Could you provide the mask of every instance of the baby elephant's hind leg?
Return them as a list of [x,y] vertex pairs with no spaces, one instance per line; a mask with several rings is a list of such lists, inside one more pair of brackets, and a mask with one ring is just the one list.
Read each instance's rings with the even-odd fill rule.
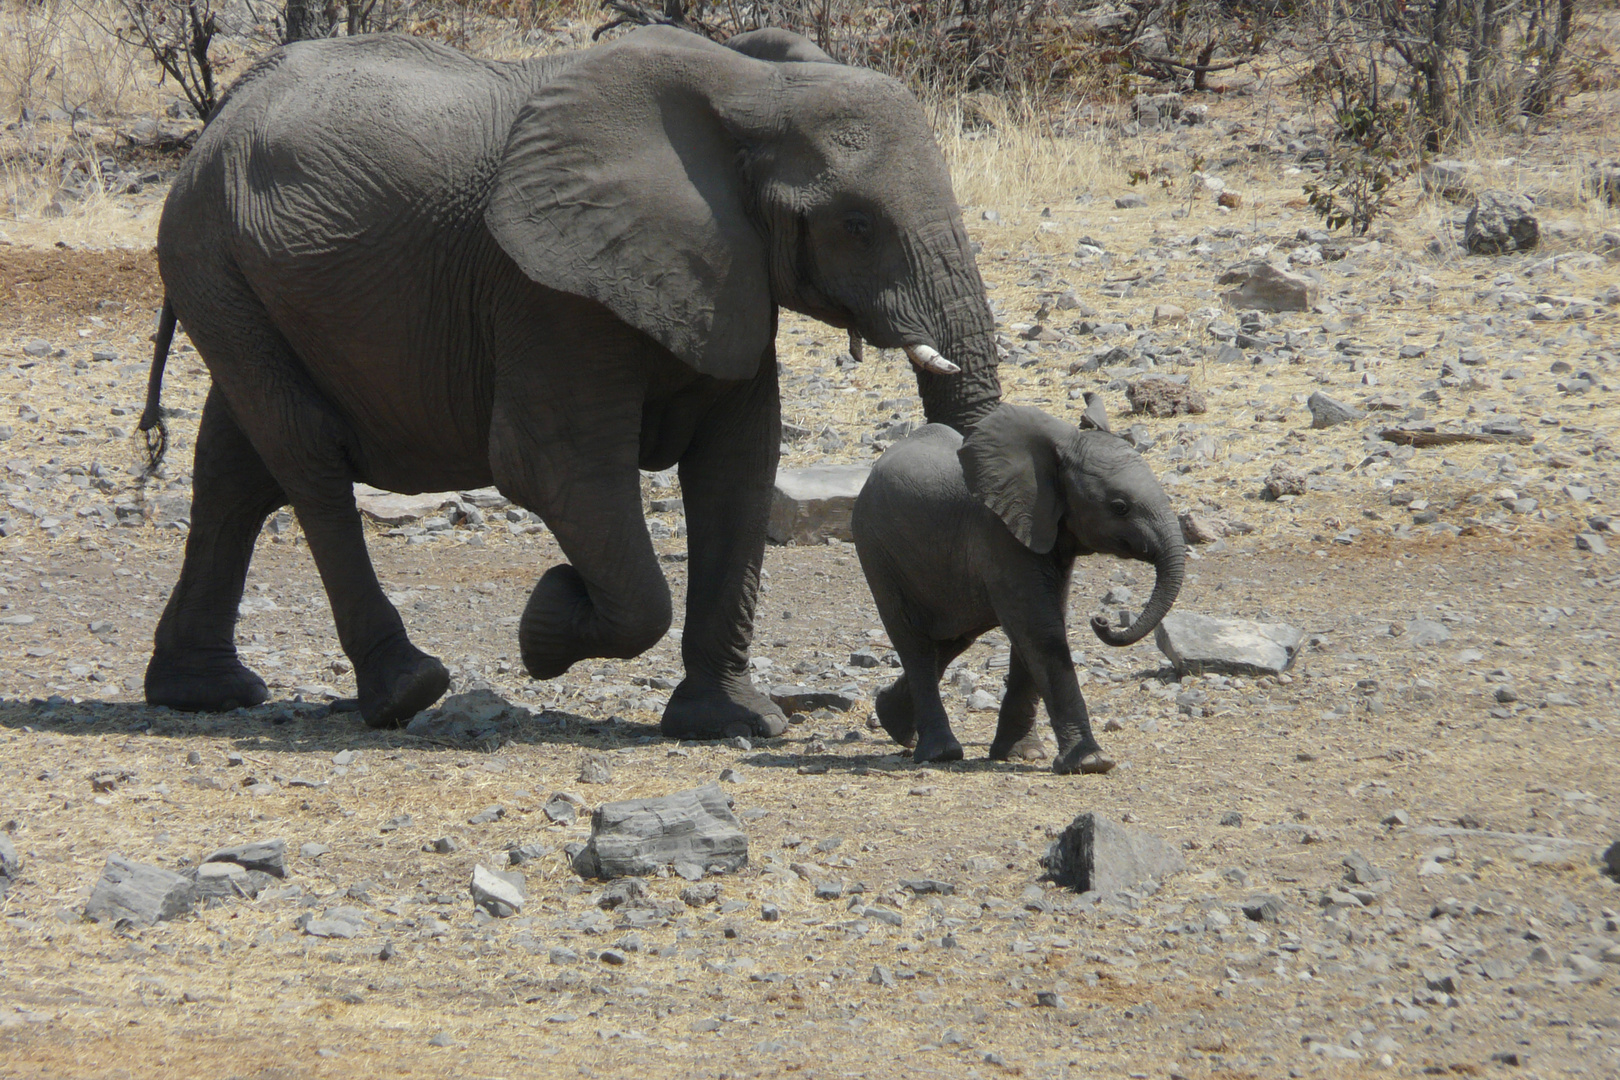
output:
[[989,752],[990,759],[1001,761],[1025,761],[1046,758],[1047,750],[1035,726],[1039,689],[1018,650],[1014,647],[1011,651],[1005,694],[999,714],[997,731]]

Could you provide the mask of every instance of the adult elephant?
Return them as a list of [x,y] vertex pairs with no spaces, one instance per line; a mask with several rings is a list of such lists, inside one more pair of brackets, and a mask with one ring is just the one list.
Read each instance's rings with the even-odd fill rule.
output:
[[[912,357],[927,419],[967,430],[999,400],[992,318],[941,155],[916,100],[891,78],[833,63],[803,39],[777,31],[747,36],[732,50],[676,29],[649,28],[583,53],[512,63],[485,62],[423,40],[383,36],[296,43],[268,55],[229,91],[178,174],[159,225],[158,256],[171,314],[184,324],[213,377],[197,437],[191,529],[180,577],[159,624],[146,678],[147,701],[189,710],[217,710],[264,701],[268,689],[235,653],[234,625],[255,538],[267,514],[289,502],[297,511],[358,679],[360,713],[374,727],[402,722],[437,699],[449,684],[444,665],[415,647],[375,578],[351,490],[355,480],[403,493],[494,485],[549,524],[568,560],[540,577],[519,623],[521,655],[532,676],[551,679],[586,657],[635,657],[670,627],[672,602],[644,523],[638,471],[678,465],[688,523],[689,583],[682,649],[686,673],[664,712],[663,731],[679,738],[782,731],[782,713],[749,682],[746,663],[780,434],[774,334],[779,306],[804,313]],[[146,423],[156,419],[161,365],[155,364]]]

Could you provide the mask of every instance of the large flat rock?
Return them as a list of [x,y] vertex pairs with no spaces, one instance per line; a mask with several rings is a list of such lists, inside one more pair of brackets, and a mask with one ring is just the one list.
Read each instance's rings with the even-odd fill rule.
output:
[[1151,879],[1156,882],[1185,868],[1185,861],[1179,850],[1152,834],[1113,821],[1093,812],[1086,812],[1076,817],[1060,837],[1051,844],[1042,862],[1052,880],[1080,892],[1093,891],[1105,894],[1131,889]]
[[138,926],[148,926],[192,912],[197,897],[196,884],[190,879],[160,867],[137,863],[117,855],[109,857],[83,912],[87,918],[98,921],[128,920]]
[[786,469],[778,471],[768,527],[770,541],[781,544],[811,545],[824,543],[829,537],[844,541],[852,541],[850,520],[855,500],[871,470],[866,465],[818,465],[800,469]]
[[1291,665],[1304,638],[1304,632],[1285,624],[1216,617],[1186,612],[1172,612],[1163,619],[1155,631],[1155,641],[1174,666],[1178,675],[1212,673],[1255,676],[1280,673]]
[[651,875],[666,866],[694,867],[700,872],[716,867],[729,872],[748,865],[748,840],[719,786],[712,784],[664,796],[603,804],[592,815],[591,837],[573,860],[574,869],[583,877],[608,878]]
[[458,507],[467,504],[483,507],[504,505],[507,500],[493,487],[463,492],[454,491],[411,494],[392,493],[363,484],[354,484],[356,503],[362,515],[378,522],[396,527],[411,524],[435,515],[447,506]]
[[1309,311],[1317,301],[1318,287],[1311,279],[1277,268],[1264,261],[1256,261],[1232,268],[1218,278],[1218,284],[1230,284],[1236,287],[1220,295],[1236,309],[1256,309],[1275,312],[1294,311]]

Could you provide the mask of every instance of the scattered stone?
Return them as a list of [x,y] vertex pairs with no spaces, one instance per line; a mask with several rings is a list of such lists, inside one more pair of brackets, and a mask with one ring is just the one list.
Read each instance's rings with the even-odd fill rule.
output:
[[850,710],[858,699],[855,695],[843,690],[822,690],[800,685],[777,685],[770,690],[770,699],[787,713],[812,713],[820,709],[829,709],[842,712]]
[[700,907],[717,902],[721,894],[721,885],[717,882],[701,882],[683,888],[679,895],[681,900],[689,907]]
[[1242,905],[1243,914],[1251,921],[1273,923],[1279,923],[1285,910],[1285,903],[1281,898],[1273,894],[1259,894],[1244,901]]
[[233,862],[206,862],[184,874],[195,882],[198,901],[208,905],[224,900],[237,898],[252,899],[258,895],[261,882],[271,881],[269,875],[258,871],[250,871]]
[[97,921],[128,921],[137,926],[149,926],[192,912],[197,898],[196,884],[184,876],[159,867],[136,863],[115,854],[109,857],[84,909],[85,918]]
[[1470,211],[1464,224],[1464,246],[1468,253],[1476,255],[1497,255],[1529,250],[1538,245],[1539,227],[1534,212],[1534,204],[1524,196],[1496,189],[1480,191],[1476,204]]
[[506,813],[505,807],[498,805],[490,805],[468,819],[470,825],[479,825],[490,824],[503,818]]
[[1185,541],[1190,544],[1208,544],[1224,538],[1228,532],[1227,524],[1216,516],[1196,511],[1189,511],[1180,515],[1180,524]]
[[627,877],[616,880],[597,897],[596,905],[603,910],[611,910],[646,898],[650,893],[645,879],[637,877]]
[[486,741],[497,733],[501,722],[515,712],[528,713],[522,707],[511,704],[490,689],[477,689],[445,698],[436,708],[417,714],[405,728],[407,734],[452,742],[463,741]]
[[825,543],[829,537],[851,542],[850,519],[855,499],[864,484],[870,468],[862,465],[818,465],[805,468],[778,470],[767,532],[769,539],[778,544],[812,545]]
[[1256,261],[1232,268],[1217,278],[1217,284],[1232,284],[1238,287],[1221,294],[1223,299],[1236,310],[1255,309],[1274,312],[1293,311],[1309,311],[1316,303],[1318,288],[1309,278],[1281,270],[1264,261]]
[[286,842],[280,838],[220,849],[203,859],[203,863],[220,862],[231,862],[250,870],[257,870],[278,878],[286,878],[285,856]]
[[1185,320],[1187,314],[1185,309],[1173,304],[1159,304],[1154,307],[1152,319],[1155,324],[1173,323]]
[[611,766],[605,754],[596,751],[586,752],[582,760],[577,782],[589,784],[604,784],[611,783],[613,778]]
[[1358,409],[1335,400],[1318,391],[1311,394],[1307,401],[1307,405],[1312,415],[1312,429],[1331,428],[1339,424],[1363,418],[1365,414]]
[[542,811],[551,822],[565,826],[573,824],[578,818],[578,808],[575,802],[560,795],[554,795],[542,806]]
[[1606,555],[1608,551],[1606,542],[1601,535],[1595,532],[1584,532],[1576,534],[1575,545],[1578,550],[1586,551],[1598,555]]
[[1087,812],[1078,816],[1050,846],[1041,861],[1053,881],[1080,892],[1094,891],[1104,895],[1130,889],[1149,879],[1160,882],[1170,875],[1185,868],[1185,860],[1177,849],[1144,831],[1116,823],[1093,812]]
[[1425,163],[1419,169],[1420,184],[1424,192],[1443,198],[1454,203],[1462,202],[1472,196],[1478,173],[1477,163],[1455,159],[1444,159]]
[[1358,851],[1352,851],[1343,861],[1346,871],[1346,879],[1353,883],[1367,885],[1386,880],[1390,877],[1389,871],[1373,866],[1364,854]]
[[1264,675],[1281,673],[1291,666],[1305,637],[1303,632],[1285,624],[1216,617],[1187,612],[1170,612],[1155,630],[1155,642],[1180,675],[1214,673],[1232,675]]
[[1114,199],[1114,206],[1119,209],[1139,209],[1147,206],[1147,201],[1143,196],[1136,194],[1127,194]]
[[15,847],[9,836],[0,832],[0,900],[3,900],[21,871],[21,864],[16,852]]
[[1407,622],[1404,627],[1405,635],[1412,647],[1428,647],[1444,643],[1451,639],[1451,633],[1443,624],[1430,620],[1417,619]]
[[718,784],[710,785],[661,797],[602,804],[593,814],[590,838],[573,860],[574,869],[583,877],[610,878],[647,875],[672,864],[692,863],[712,871],[730,872],[748,864],[747,838]]
[[444,854],[450,854],[460,850],[461,845],[454,837],[446,835],[424,843],[421,850],[425,852]]
[[497,918],[505,918],[521,913],[526,901],[524,879],[522,873],[493,870],[481,864],[476,864],[473,872],[470,889],[474,905]]
[[1616,841],[1607,847],[1602,854],[1600,859],[1604,872],[1612,878],[1620,881],[1620,841]]
[[897,985],[897,981],[892,970],[883,965],[875,965],[867,981],[872,984],[891,989]]
[[899,882],[899,887],[909,891],[916,895],[954,895],[956,891],[955,884],[928,878],[904,879]]
[[1159,418],[1185,414],[1200,414],[1206,412],[1207,404],[1203,394],[1188,384],[1160,376],[1148,376],[1129,383],[1126,390],[1132,413],[1145,414]]
[[315,937],[351,939],[362,935],[367,929],[367,920],[363,911],[350,906],[334,906],[326,909],[318,919],[308,912],[294,922],[306,935]]
[[1228,811],[1223,813],[1219,821],[1219,825],[1226,827],[1241,827],[1243,823],[1243,817],[1241,813],[1236,811]]
[[1307,491],[1307,479],[1302,470],[1283,463],[1275,464],[1268,474],[1264,486],[1264,491],[1267,498],[1275,500],[1288,496],[1301,496]]

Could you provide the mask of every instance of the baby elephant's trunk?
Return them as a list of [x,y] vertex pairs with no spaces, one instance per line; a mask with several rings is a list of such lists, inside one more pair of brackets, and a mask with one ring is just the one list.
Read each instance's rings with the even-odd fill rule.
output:
[[1156,562],[1156,583],[1152,594],[1143,610],[1129,627],[1121,629],[1112,628],[1103,616],[1094,616],[1091,626],[1098,638],[1110,646],[1127,646],[1135,643],[1153,631],[1174,604],[1183,581],[1185,557],[1185,544],[1181,534],[1179,522],[1171,516],[1171,529],[1161,529],[1160,555]]

